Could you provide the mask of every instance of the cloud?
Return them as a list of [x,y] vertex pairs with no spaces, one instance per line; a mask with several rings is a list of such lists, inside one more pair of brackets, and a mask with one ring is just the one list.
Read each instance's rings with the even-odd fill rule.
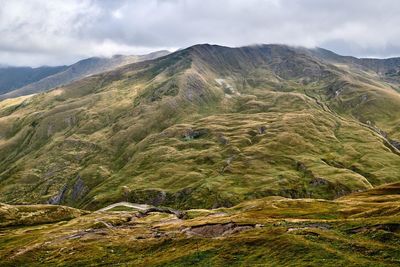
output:
[[91,56],[109,56],[113,54],[138,54],[160,49],[175,49],[199,43],[211,43],[232,46],[239,46],[260,43],[281,43],[311,47],[321,46],[343,54],[384,57],[400,55],[400,2],[396,0],[323,0],[196,0],[25,0],[0,0],[0,63],[15,65],[50,65],[69,64],[79,59]]

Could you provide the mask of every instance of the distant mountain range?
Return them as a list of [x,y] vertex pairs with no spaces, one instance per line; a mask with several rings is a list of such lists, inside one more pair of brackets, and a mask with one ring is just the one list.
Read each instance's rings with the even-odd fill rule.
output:
[[94,57],[82,60],[69,66],[45,67],[34,68],[26,67],[0,67],[0,100],[3,99],[43,92],[58,86],[64,85],[87,76],[111,70],[124,65],[146,60],[149,60],[169,54],[169,51],[158,51],[149,54],[136,56],[136,55],[129,56],[117,55],[110,58]]
[[0,95],[4,94],[27,85],[38,81],[49,76],[56,74],[65,70],[69,67],[65,66],[51,67],[40,67],[36,68],[26,67],[18,67],[0,66]]
[[322,48],[310,49],[310,52],[315,56],[326,61],[336,64],[343,64],[352,65],[365,70],[368,71],[368,70],[373,71],[380,75],[380,76],[390,80],[400,81],[400,57],[390,58],[385,59],[371,58],[359,58],[348,56],[341,56],[336,54],[331,51]]

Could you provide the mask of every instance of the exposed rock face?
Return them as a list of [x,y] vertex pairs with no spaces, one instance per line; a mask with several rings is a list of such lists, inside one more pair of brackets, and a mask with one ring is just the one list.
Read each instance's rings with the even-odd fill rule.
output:
[[400,224],[398,223],[388,223],[386,224],[380,224],[368,226],[359,227],[348,230],[348,232],[353,233],[360,233],[369,231],[374,230],[383,230],[389,232],[395,233],[399,233],[400,231]]
[[390,144],[399,150],[400,150],[400,142],[395,140],[390,140],[390,142],[389,140]]
[[297,162],[296,165],[296,170],[303,172],[305,172],[307,169],[305,165],[303,165],[305,164],[301,162]]
[[183,134],[183,138],[186,140],[191,140],[199,138],[204,136],[208,134],[210,132],[206,129],[201,129],[195,130],[189,129]]
[[310,181],[310,185],[314,186],[327,185],[330,183],[326,180],[322,178],[318,177],[317,177],[315,178]]
[[267,126],[262,126],[258,128],[258,132],[259,134],[263,134],[266,133],[267,128],[265,127]]
[[79,175],[78,175],[77,179],[73,186],[72,191],[72,198],[74,201],[79,199],[83,196],[86,191],[87,190],[85,185],[84,182]]
[[67,185],[64,185],[59,193],[48,200],[48,204],[53,204],[57,205],[60,204],[63,200],[65,196],[65,194],[67,190]]

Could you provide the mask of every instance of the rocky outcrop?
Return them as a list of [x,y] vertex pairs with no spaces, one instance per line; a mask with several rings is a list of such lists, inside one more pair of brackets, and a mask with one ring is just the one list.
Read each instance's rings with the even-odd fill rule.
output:
[[72,188],[72,200],[76,201],[77,200],[83,197],[87,190],[87,188],[84,182],[81,178],[79,174],[77,177],[77,179]]
[[328,181],[322,178],[318,177],[315,178],[310,181],[310,185],[315,186],[328,185],[329,183]]
[[373,230],[383,230],[389,232],[395,233],[399,233],[400,231],[400,223],[389,223],[385,224],[379,224],[368,226],[364,226],[350,229],[348,232],[353,234],[358,233],[360,233]]
[[199,129],[195,130],[191,129],[189,129],[181,136],[187,141],[195,139],[200,138],[210,133],[209,132],[207,129]]
[[51,204],[58,205],[62,202],[65,197],[67,189],[67,185],[64,185],[61,189],[58,194],[52,197],[48,200],[48,204]]
[[389,140],[390,144],[396,148],[396,149],[400,150],[400,142],[395,140]]

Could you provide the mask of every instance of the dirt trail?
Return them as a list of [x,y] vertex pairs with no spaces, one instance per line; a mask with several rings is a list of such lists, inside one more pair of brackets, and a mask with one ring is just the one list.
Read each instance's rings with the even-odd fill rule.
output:
[[145,204],[139,204],[127,202],[119,202],[110,205],[98,210],[97,212],[100,212],[109,210],[119,206],[123,206],[132,208],[137,209],[141,211],[145,211],[153,207],[154,206],[152,206]]

